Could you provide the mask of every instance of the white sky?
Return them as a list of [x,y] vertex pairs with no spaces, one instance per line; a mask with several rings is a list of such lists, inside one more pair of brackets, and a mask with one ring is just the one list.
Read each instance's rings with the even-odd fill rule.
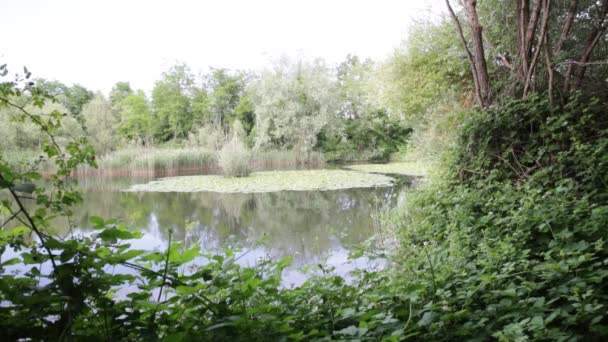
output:
[[415,20],[425,20],[442,8],[440,0],[226,0],[219,1],[155,0],[0,0],[0,64],[8,62],[10,71],[21,70],[25,64],[35,76],[58,80],[67,84],[79,83],[93,90],[101,90],[106,94],[117,81],[130,81],[132,87],[150,90],[162,72],[178,61],[186,62],[194,72],[207,71],[209,67],[222,67],[232,69],[257,69],[281,55],[325,58],[330,63],[340,62],[349,53],[376,59],[384,58],[405,38],[410,24]]

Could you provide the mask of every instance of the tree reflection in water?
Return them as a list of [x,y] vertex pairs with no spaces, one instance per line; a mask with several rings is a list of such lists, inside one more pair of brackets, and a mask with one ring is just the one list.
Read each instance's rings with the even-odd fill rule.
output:
[[[187,245],[198,244],[205,250],[229,248],[247,250],[248,254],[239,261],[250,264],[266,256],[275,259],[289,256],[293,257],[293,267],[286,273],[287,283],[301,283],[305,277],[294,270],[302,266],[324,262],[335,267],[339,273],[346,273],[354,267],[367,267],[363,265],[345,265],[350,247],[365,242],[374,233],[372,216],[379,206],[394,206],[399,194],[408,188],[408,181],[403,181],[393,188],[357,189],[334,191],[300,192],[283,192],[252,194],[187,193],[133,193],[121,192],[106,183],[99,187],[89,187],[84,193],[84,206],[76,209],[75,217],[82,227],[87,227],[91,215],[119,218],[144,233],[144,240],[137,244],[139,248],[155,249],[167,242],[169,229],[173,234],[173,239],[181,240]],[[124,188],[124,180],[120,180],[121,188]]]

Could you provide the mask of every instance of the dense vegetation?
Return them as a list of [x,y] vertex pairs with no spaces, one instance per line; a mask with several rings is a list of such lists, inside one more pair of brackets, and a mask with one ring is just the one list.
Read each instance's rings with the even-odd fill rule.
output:
[[[206,74],[195,76],[186,64],[177,64],[165,72],[149,94],[141,90],[133,90],[128,82],[117,82],[107,98],[99,92],[94,93],[79,85],[69,87],[57,81],[36,80],[37,87],[57,100],[38,110],[30,106],[26,110],[45,112],[57,111],[71,114],[64,120],[61,131],[55,133],[59,140],[82,135],[89,138],[98,155],[101,168],[129,168],[132,164],[120,157],[127,151],[137,150],[128,158],[140,157],[150,159],[152,165],[205,166],[220,162],[218,152],[226,145],[243,145],[255,151],[254,159],[267,160],[269,151],[289,151],[291,159],[301,162],[316,161],[318,153],[325,152],[329,160],[364,159],[388,160],[391,154],[405,147],[410,125],[399,117],[400,112],[389,115],[388,104],[372,103],[373,93],[379,91],[380,84],[376,82],[379,67],[370,61],[362,62],[355,56],[349,56],[346,61],[334,68],[326,65],[322,60],[300,60],[280,59],[267,69],[259,72],[233,72],[223,69],[212,69]],[[16,164],[37,153],[41,141],[34,124],[14,121],[17,110],[13,108],[2,108],[2,133],[6,138],[1,143],[6,159]],[[180,158],[168,159],[161,156],[166,149],[183,149],[196,148],[203,157],[180,162]],[[15,99],[16,104],[27,104],[27,98]]]
[[[374,81],[358,84],[368,65],[352,58],[340,67],[334,82],[321,62],[280,63],[245,83],[247,77],[214,70],[210,88],[195,88],[184,65],[168,71],[152,92],[152,100],[122,84],[124,102],[111,95],[109,111],[121,106],[120,124],[131,122],[126,138],[146,144],[188,139],[193,130],[223,130],[221,136],[242,134],[231,130],[238,118],[250,147],[277,146],[308,153],[314,147],[341,156],[358,156],[369,148],[370,158],[395,151],[413,127],[409,145],[420,158],[442,154],[435,176],[390,217],[402,244],[396,254],[390,254],[387,269],[377,272],[358,270],[348,281],[320,265],[321,273],[295,289],[280,287],[280,273],[289,261],[265,262],[252,268],[238,266],[234,251],[214,256],[171,240],[167,251],[148,252],[132,249],[129,241],[140,236],[118,221],[92,217],[92,235],[61,238],[53,234],[53,217],[69,217],[71,209],[80,199],[68,175],[81,164],[95,165],[94,153],[83,135],[70,138],[62,135],[63,125],[85,123],[77,112],[83,93],[74,89],[68,110],[51,110],[62,103],[49,101],[49,86],[20,79],[0,84],[0,104],[18,120],[47,135],[28,146],[40,146],[46,161],[57,165],[46,187],[32,185],[41,175],[6,163],[4,146],[0,158],[0,186],[7,195],[0,208],[7,214],[0,232],[0,249],[22,252],[1,264],[0,293],[0,326],[4,339],[111,340],[436,340],[488,340],[511,341],[542,340],[604,340],[608,338],[608,247],[605,240],[608,217],[608,107],[606,62],[608,1],[519,0],[511,2],[464,0],[462,9],[440,23],[422,26],[412,34],[406,49],[376,69]],[[376,82],[382,83],[382,93],[363,90]],[[48,115],[38,115],[32,108],[43,108]],[[23,272],[10,272],[18,264]]]

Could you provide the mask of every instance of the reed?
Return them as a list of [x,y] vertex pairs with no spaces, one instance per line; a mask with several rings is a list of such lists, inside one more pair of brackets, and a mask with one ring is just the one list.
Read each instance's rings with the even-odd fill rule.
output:
[[[220,173],[222,168],[218,164],[218,152],[208,148],[198,147],[154,147],[148,148],[132,147],[115,151],[97,158],[98,169],[84,167],[78,170],[78,174],[83,175],[103,175],[101,174],[132,176],[142,176],[152,174],[156,176],[168,176],[207,173]],[[316,152],[310,153],[308,160],[304,160],[291,150],[267,150],[263,151],[252,151],[249,160],[251,170],[292,169],[302,167],[306,168],[320,166],[324,163],[321,153]]]

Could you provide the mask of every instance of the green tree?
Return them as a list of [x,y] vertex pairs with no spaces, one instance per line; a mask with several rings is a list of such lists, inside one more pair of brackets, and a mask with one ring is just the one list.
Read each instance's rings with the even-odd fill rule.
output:
[[128,139],[141,143],[148,146],[152,145],[154,141],[154,135],[155,121],[150,108],[150,104],[146,96],[141,90],[126,97],[119,103],[122,109],[122,120],[119,127],[119,130],[122,135]]
[[122,102],[125,98],[134,93],[131,87],[129,82],[117,82],[111,90],[109,95],[109,99],[111,106],[113,112],[116,117],[119,118],[121,113],[122,107],[121,108]]
[[171,138],[175,139],[186,138],[188,133],[192,127],[193,121],[191,101],[192,89],[194,81],[188,66],[184,64],[177,64],[164,73],[161,80],[156,82],[155,86],[152,93],[152,103],[157,122],[155,135],[162,141],[166,141]]
[[329,69],[322,60],[306,61],[301,60],[296,62],[283,58],[273,65],[272,69],[265,69],[258,78],[250,86],[251,99],[255,106],[256,119],[255,124],[255,144],[259,147],[295,148],[301,152],[308,153],[316,143],[317,135],[322,128],[337,117],[336,88]]
[[199,128],[206,124],[210,124],[212,122],[211,115],[211,100],[208,93],[207,89],[203,87],[194,87],[193,89],[192,106],[193,128]]
[[118,145],[120,140],[115,131],[119,122],[111,110],[111,104],[102,94],[98,92],[93,99],[84,106],[82,110],[82,114],[84,118],[88,134],[91,139],[92,144],[97,154],[102,155],[112,150]]
[[444,21],[438,24],[430,23],[422,23],[414,27],[408,36],[407,40],[399,47],[381,67],[378,76],[381,80],[381,102],[393,115],[414,121],[423,120],[429,108],[449,97],[455,99],[467,90],[470,77],[467,64],[463,59],[462,52],[452,26],[449,22]]
[[247,136],[249,136],[251,132],[255,125],[255,106],[251,98],[248,94],[246,94],[240,97],[239,102],[235,110],[235,119],[240,122]]
[[244,76],[238,73],[231,73],[225,69],[213,69],[207,79],[207,87],[210,93],[210,105],[212,116],[212,123],[216,126],[221,126],[227,132],[235,118],[235,110],[239,103],[242,92],[244,88]]

